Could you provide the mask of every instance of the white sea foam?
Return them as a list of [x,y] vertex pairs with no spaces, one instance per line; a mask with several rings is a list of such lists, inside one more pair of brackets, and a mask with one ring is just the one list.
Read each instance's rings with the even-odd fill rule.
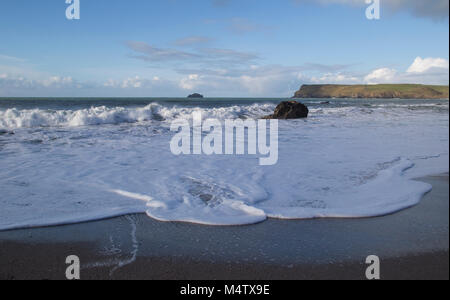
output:
[[410,104],[350,105],[342,107],[312,107],[309,120],[280,121],[278,164],[268,167],[258,166],[257,156],[205,156],[201,155],[173,156],[168,145],[173,135],[167,129],[168,121],[178,118],[190,118],[193,111],[201,110],[205,118],[254,118],[271,112],[276,104],[231,104],[225,107],[196,107],[153,104],[143,107],[97,107],[80,110],[29,110],[9,109],[0,111],[0,125],[5,132],[14,131],[14,135],[0,134],[0,230],[16,228],[72,223],[132,213],[144,213],[160,221],[181,221],[215,225],[234,225],[260,223],[269,217],[288,219],[328,217],[366,217],[387,214],[415,205],[431,187],[427,184],[412,180],[420,176],[448,172],[449,152],[449,124],[448,105],[440,103],[427,106],[419,103],[413,110]]
[[[197,107],[193,108],[180,106],[170,107],[166,107],[156,103],[152,103],[144,107],[135,108],[113,107],[113,108],[102,106],[87,109],[73,110],[48,110],[37,109],[19,110],[15,108],[0,111],[0,129],[11,129],[41,127],[75,127],[93,125],[130,123],[136,123],[150,121],[168,121],[178,118],[189,118],[194,110],[201,110]],[[229,107],[209,108],[202,111],[206,117],[219,119],[252,118],[257,118],[272,111],[274,106],[270,104],[265,104],[261,105],[254,105],[240,106],[236,105]]]

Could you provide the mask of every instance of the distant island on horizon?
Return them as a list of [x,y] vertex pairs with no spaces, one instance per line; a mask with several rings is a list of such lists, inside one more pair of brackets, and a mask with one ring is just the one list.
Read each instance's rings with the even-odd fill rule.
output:
[[186,98],[195,98],[200,99],[205,97],[203,95],[198,93],[195,93],[190,95]]
[[449,99],[449,86],[412,84],[388,84],[366,85],[349,85],[319,84],[317,85],[303,85],[295,94],[293,98],[295,99],[308,98],[353,98],[357,99],[362,98],[391,99],[397,98],[404,99]]

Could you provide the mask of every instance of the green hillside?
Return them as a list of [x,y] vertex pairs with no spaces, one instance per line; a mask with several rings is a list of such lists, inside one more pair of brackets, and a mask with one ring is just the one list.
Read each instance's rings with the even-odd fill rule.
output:
[[449,99],[449,86],[426,85],[412,84],[380,84],[378,85],[303,85],[300,90],[296,92],[294,98],[374,98],[387,99],[391,98],[412,99]]

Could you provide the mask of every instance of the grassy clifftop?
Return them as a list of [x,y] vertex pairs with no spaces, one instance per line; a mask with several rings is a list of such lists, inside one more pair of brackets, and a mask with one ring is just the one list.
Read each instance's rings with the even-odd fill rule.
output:
[[296,92],[294,98],[377,98],[386,99],[390,98],[413,99],[449,99],[449,86],[422,85],[414,84],[381,84],[379,85],[303,85],[300,90]]

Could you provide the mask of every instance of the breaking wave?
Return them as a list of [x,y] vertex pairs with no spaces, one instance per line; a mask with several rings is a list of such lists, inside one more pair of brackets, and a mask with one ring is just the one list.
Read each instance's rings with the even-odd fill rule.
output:
[[244,106],[236,106],[205,108],[196,107],[164,106],[157,103],[153,103],[143,107],[128,108],[122,107],[108,107],[104,106],[92,107],[88,109],[72,110],[45,110],[39,109],[19,110],[15,108],[0,111],[0,128],[7,129],[42,127],[73,127],[97,125],[111,124],[134,123],[153,121],[170,121],[177,118],[190,118],[193,111],[201,110],[205,118],[227,119],[246,118],[258,118],[266,114],[272,113],[275,106],[272,104],[256,104]]

